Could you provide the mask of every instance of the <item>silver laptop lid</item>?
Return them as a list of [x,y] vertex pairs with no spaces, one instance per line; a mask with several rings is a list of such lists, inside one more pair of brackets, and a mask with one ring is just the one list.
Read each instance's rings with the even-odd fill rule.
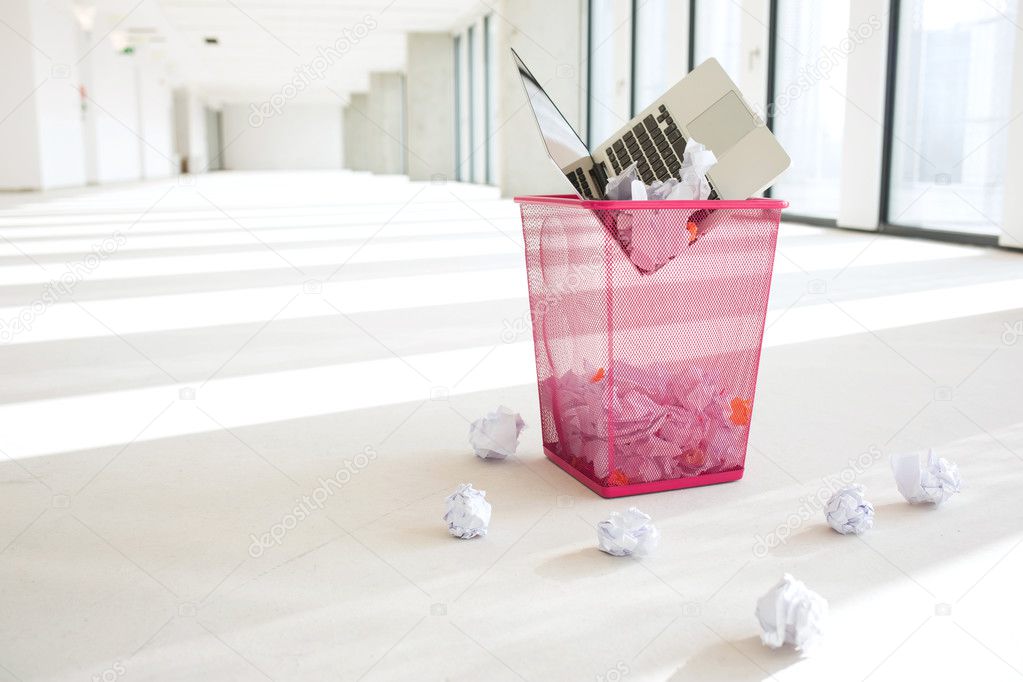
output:
[[581,159],[590,157],[590,152],[575,130],[563,115],[513,49],[512,53],[527,96],[549,155],[556,164],[564,171],[575,164]]

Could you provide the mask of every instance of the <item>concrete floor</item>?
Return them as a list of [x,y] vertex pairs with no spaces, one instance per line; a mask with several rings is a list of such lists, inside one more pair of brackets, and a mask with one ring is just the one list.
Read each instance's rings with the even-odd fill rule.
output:
[[[198,179],[0,198],[0,321],[21,317],[25,329],[0,328],[0,679],[289,680],[794,680],[1017,679],[1023,675],[1018,623],[1023,565],[1023,256],[1015,253],[788,225],[782,231],[745,479],[735,483],[617,501],[599,499],[541,457],[531,339],[501,337],[507,323],[528,314],[517,208],[486,188],[337,173],[221,174]],[[822,648],[807,659],[760,646],[753,604],[785,571],[793,573],[831,601],[830,629]],[[930,446],[960,464],[967,488],[941,510],[909,507],[894,488],[887,455]],[[594,523],[632,502],[653,516],[663,535],[660,552],[642,561],[609,558],[595,550]],[[520,410],[528,423],[518,458],[499,463],[478,461],[467,448],[467,423],[500,402]],[[856,477],[878,509],[875,529],[861,538],[838,536],[825,526],[815,501],[839,476]],[[440,519],[445,495],[465,480],[486,491],[495,508],[489,536],[476,542],[451,539]],[[49,280],[64,281],[64,293],[43,292]],[[253,543],[273,531],[280,542]]]

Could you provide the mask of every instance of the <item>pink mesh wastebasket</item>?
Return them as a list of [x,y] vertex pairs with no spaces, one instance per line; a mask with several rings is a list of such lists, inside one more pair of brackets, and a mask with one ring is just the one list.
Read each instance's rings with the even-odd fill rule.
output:
[[587,201],[568,196],[517,196],[521,209],[544,448],[548,458],[602,497],[616,497],[732,481],[743,475],[779,221],[785,202],[771,199],[625,202]]

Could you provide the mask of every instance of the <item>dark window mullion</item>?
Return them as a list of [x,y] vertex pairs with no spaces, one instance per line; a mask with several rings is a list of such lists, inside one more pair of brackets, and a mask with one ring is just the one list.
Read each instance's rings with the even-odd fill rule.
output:
[[887,52],[882,157],[881,182],[879,202],[879,231],[888,231],[891,173],[893,151],[897,66],[898,42],[901,7],[901,0],[890,0],[889,11],[889,30]]
[[687,63],[687,71],[692,71],[695,66],[695,58],[696,22],[697,0],[689,0],[688,48]]
[[[765,123],[769,130],[774,130],[774,104],[776,85],[777,51],[778,13],[778,0],[769,0],[768,31],[766,85],[766,98]],[[764,192],[764,197],[772,197],[772,187],[768,187]]]

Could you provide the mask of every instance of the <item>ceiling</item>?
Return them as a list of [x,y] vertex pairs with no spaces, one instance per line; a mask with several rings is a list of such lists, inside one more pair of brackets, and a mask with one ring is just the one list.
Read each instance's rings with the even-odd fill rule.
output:
[[[453,31],[487,8],[478,0],[213,0],[76,0],[77,5],[96,5],[99,15],[94,33],[102,35],[109,26],[168,65],[173,81],[192,84],[216,100],[265,99],[299,77],[308,84],[301,96],[308,99],[334,99],[367,89],[369,72],[405,70],[405,35],[410,32]],[[217,38],[217,45],[206,44],[207,38]]]

